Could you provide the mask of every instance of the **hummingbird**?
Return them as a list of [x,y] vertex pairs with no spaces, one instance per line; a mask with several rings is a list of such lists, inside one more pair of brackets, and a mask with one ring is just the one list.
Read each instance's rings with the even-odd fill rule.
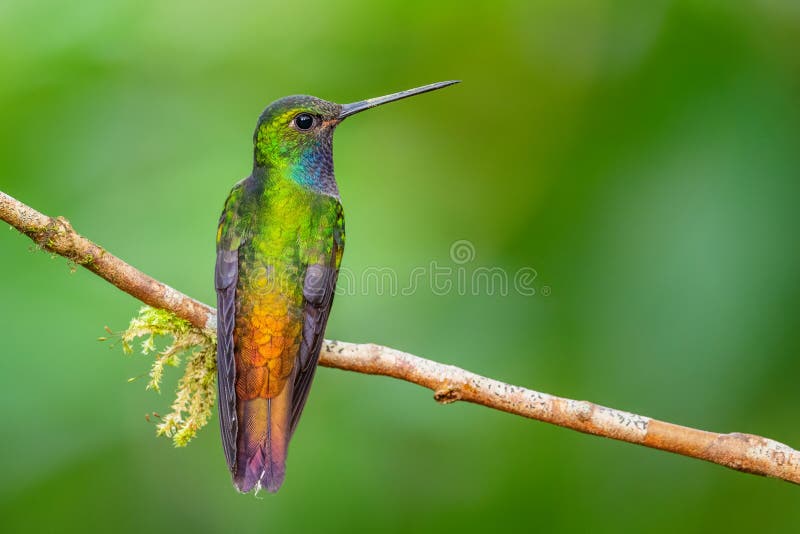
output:
[[344,216],[333,166],[332,141],[335,128],[347,117],[380,105],[446,87],[458,81],[444,81],[388,95],[342,105],[307,95],[286,96],[270,104],[259,117],[254,134],[254,158],[252,174],[232,187],[220,218],[216,240],[215,284],[218,308],[218,407],[224,453],[235,487],[243,493],[262,488],[275,493],[284,481],[288,445],[304,407],[315,372],[331,307],[345,243]]

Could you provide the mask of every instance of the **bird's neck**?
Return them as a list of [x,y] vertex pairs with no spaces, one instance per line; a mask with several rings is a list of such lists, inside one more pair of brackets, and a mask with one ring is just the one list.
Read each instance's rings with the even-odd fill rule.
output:
[[298,157],[269,160],[264,164],[255,163],[253,173],[254,177],[267,183],[278,183],[282,181],[289,180],[306,189],[316,193],[339,198],[338,186],[335,180],[332,155],[332,148],[329,144],[325,146],[318,146],[311,150],[304,151]]

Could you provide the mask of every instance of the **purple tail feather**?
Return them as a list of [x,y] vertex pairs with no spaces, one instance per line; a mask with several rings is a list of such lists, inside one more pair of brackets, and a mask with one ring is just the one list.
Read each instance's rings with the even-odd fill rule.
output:
[[290,425],[292,388],[289,382],[281,393],[273,398],[257,398],[240,401],[238,407],[239,425],[235,473],[233,479],[238,490],[242,492],[263,488],[272,493],[277,492],[284,480],[288,443],[290,436]]

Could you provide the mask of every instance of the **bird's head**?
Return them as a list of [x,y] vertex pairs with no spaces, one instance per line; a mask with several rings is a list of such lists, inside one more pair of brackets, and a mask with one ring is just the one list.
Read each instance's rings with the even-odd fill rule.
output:
[[282,98],[270,104],[260,116],[254,135],[255,152],[254,156],[256,165],[263,166],[281,167],[298,163],[302,158],[310,153],[330,146],[334,128],[338,124],[342,106],[309,95],[294,95]]
[[332,136],[337,125],[346,118],[360,112],[383,104],[452,85],[458,81],[446,81],[432,84],[384,96],[342,105],[307,95],[295,95],[282,98],[270,104],[259,117],[254,136],[254,164],[256,168],[267,168],[288,169],[292,178],[304,185],[316,187],[325,182],[333,182],[332,146]]

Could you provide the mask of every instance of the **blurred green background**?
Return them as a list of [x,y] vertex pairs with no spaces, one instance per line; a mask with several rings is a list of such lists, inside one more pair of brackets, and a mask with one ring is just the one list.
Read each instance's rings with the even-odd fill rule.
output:
[[[315,2],[83,2],[0,0],[0,189],[48,214],[67,216],[78,230],[146,272],[208,303],[214,300],[212,280],[215,222],[231,184],[250,173],[252,129],[263,106],[285,94],[306,93],[345,103],[443,79],[462,78],[461,85],[366,113],[343,124],[336,136],[336,166],[349,226],[344,267],[357,273],[376,265],[404,273],[435,260],[446,266],[452,242],[466,238],[476,247],[473,265],[537,269],[537,295],[437,295],[425,286],[407,297],[358,292],[337,297],[327,336],[386,344],[514,383],[710,430],[751,432],[800,446],[798,225],[800,221],[800,6],[795,0],[725,1]],[[0,234],[3,356],[0,360],[0,528],[4,531],[349,531],[375,527],[388,531],[535,530],[617,532],[793,531],[800,520],[799,489],[784,482],[748,476],[697,461],[585,435],[469,405],[438,406],[428,391],[399,381],[322,369],[292,447],[286,484],[278,495],[242,496],[233,491],[220,447],[216,418],[186,450],[156,438],[145,412],[167,410],[178,371],[160,396],[125,380],[148,371],[145,357],[126,357],[96,341],[105,324],[120,331],[140,304],[82,269],[72,275],[65,260],[29,251],[29,240],[5,228]]]

